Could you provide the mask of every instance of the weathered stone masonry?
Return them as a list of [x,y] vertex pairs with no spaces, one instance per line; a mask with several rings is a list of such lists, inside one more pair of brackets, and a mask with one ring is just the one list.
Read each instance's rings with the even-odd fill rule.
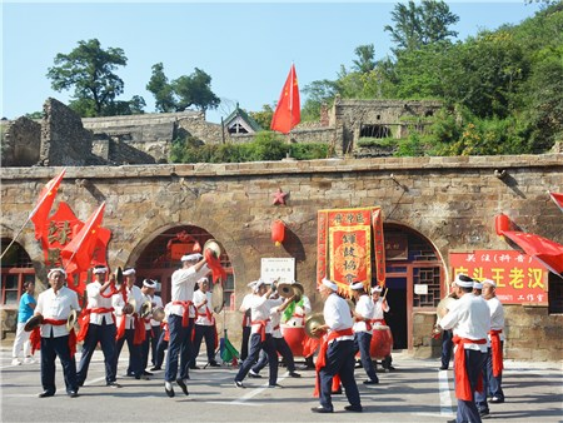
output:
[[[448,268],[448,253],[478,249],[511,249],[494,231],[494,216],[502,211],[527,231],[563,243],[562,214],[546,195],[546,190],[563,191],[563,154],[534,156],[389,158],[362,160],[327,160],[224,164],[69,167],[58,194],[58,200],[68,202],[79,217],[84,220],[104,200],[107,205],[103,225],[113,231],[108,260],[112,266],[134,264],[145,247],[161,232],[179,225],[193,225],[203,228],[223,244],[230,257],[235,274],[237,308],[246,289],[246,283],[259,276],[260,257],[295,257],[297,277],[305,286],[316,308],[321,308],[320,299],[314,291],[317,235],[317,209],[382,206],[385,220],[415,229],[432,243]],[[506,354],[509,358],[563,360],[563,315],[549,315],[545,307],[507,306]],[[27,217],[40,189],[61,168],[2,168],[1,183],[2,237],[13,237]],[[427,351],[434,310],[415,314],[413,332],[415,351]],[[42,254],[30,224],[18,240],[34,261],[38,277],[45,282]],[[271,222],[280,217],[295,236],[281,248],[276,248],[270,238]],[[238,337],[240,314],[230,311],[227,315],[227,324],[233,337]],[[279,187],[290,194],[286,206],[273,206],[272,195]],[[494,169],[505,169],[509,176],[501,180],[494,175]]]

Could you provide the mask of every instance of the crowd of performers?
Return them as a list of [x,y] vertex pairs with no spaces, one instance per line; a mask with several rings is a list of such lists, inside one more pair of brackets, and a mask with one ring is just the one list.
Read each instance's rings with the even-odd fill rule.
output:
[[[104,356],[106,386],[120,389],[116,379],[119,356],[126,341],[129,351],[127,375],[139,379],[147,379],[153,374],[147,370],[149,355],[152,359],[151,371],[164,369],[164,392],[174,398],[176,385],[188,396],[189,369],[197,369],[196,362],[202,340],[206,343],[208,365],[216,368],[215,353],[218,339],[211,301],[210,284],[207,276],[210,270],[203,255],[195,253],[183,256],[181,268],[173,273],[171,283],[171,301],[165,307],[155,292],[157,282],[144,279],[141,289],[135,285],[135,269],[123,270],[123,282],[120,286],[104,266],[96,266],[93,270],[96,279],[86,286],[86,305],[81,315],[79,333],[75,336],[73,325],[68,325],[70,315],[80,311],[77,293],[65,286],[66,275],[63,269],[51,269],[48,275],[50,288],[40,294],[35,305],[32,286],[27,285],[22,301],[29,309],[23,319],[36,318],[39,323],[30,336],[31,351],[25,350],[26,357],[31,358],[34,349],[41,348],[41,399],[55,395],[55,360],[58,355],[63,368],[66,391],[71,398],[77,397],[79,388],[84,385],[93,353],[99,342]],[[315,396],[319,397],[320,405],[311,409],[316,413],[333,413],[332,395],[344,392],[349,403],[344,409],[353,412],[363,411],[354,373],[357,356],[367,376],[364,384],[379,384],[373,360],[373,338],[383,329],[388,330],[382,315],[390,309],[378,286],[367,288],[361,281],[350,285],[354,306],[340,295],[337,284],[324,278],[318,289],[324,301],[321,323],[311,328],[310,336],[298,338],[307,365],[316,369]],[[444,331],[444,345],[443,370],[449,366],[449,341],[456,345],[454,360],[456,396],[458,400],[457,422],[479,422],[481,417],[489,413],[488,402],[503,402],[502,382],[502,352],[504,319],[502,305],[495,295],[495,282],[484,280],[481,285],[465,275],[458,275],[452,285],[452,297],[456,298],[439,318],[438,324]],[[269,365],[269,388],[277,388],[279,352],[291,377],[299,378],[294,359],[295,340],[290,335],[293,329],[302,329],[311,313],[311,304],[305,295],[280,296],[276,281],[260,280],[248,284],[250,292],[244,297],[240,310],[243,314],[243,335],[240,366],[234,380],[235,387],[244,388],[245,377],[261,377],[260,370]],[[20,320],[14,346],[14,364],[20,364],[18,354],[25,341],[24,320]],[[77,367],[74,356],[77,342],[83,342],[81,359]],[[143,313],[142,306],[148,304],[150,313]],[[383,358],[389,364],[390,348]],[[474,293],[474,285],[484,291]],[[312,359],[317,350],[316,364]]]

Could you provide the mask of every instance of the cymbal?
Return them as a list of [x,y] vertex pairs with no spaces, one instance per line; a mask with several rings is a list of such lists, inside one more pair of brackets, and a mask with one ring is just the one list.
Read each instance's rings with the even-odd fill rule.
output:
[[279,293],[280,296],[284,298],[289,298],[296,294],[295,293],[292,287],[294,285],[289,283],[284,282],[278,284],[277,289]]
[[75,310],[71,310],[69,317],[67,319],[66,327],[69,331],[74,328],[74,326],[78,318],[78,312]]
[[153,314],[152,318],[156,321],[160,322],[164,319],[165,315],[165,311],[164,310],[162,307],[155,307],[153,310]]
[[213,287],[211,302],[212,308],[214,312],[218,314],[222,311],[225,302],[224,295],[224,289],[221,281],[220,283],[216,283]]
[[320,333],[314,333],[315,329],[325,324],[324,315],[321,313],[315,313],[306,319],[304,328],[307,335],[311,338],[319,339],[323,335]]
[[212,251],[216,258],[220,258],[222,251],[220,244],[214,239],[209,239],[209,240],[205,242],[203,249],[204,251],[208,249]]
[[43,320],[43,316],[41,315],[35,315],[30,318],[29,318],[24,327],[25,332],[30,332],[34,330],[37,327],[42,324]]

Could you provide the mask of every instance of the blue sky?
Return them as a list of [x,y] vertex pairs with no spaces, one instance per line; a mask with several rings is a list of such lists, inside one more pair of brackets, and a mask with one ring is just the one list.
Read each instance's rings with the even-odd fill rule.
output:
[[[334,79],[341,66],[351,67],[355,48],[360,45],[374,43],[377,60],[390,54],[390,36],[384,30],[384,25],[391,24],[391,13],[396,2],[370,1],[340,3],[330,1],[296,2],[199,2],[177,1],[162,3],[140,1],[112,2],[108,1],[90,2],[64,1],[56,3],[38,0],[30,2],[4,0],[1,6],[2,32],[2,67],[0,116],[14,119],[27,113],[41,110],[45,98],[52,97],[67,103],[71,95],[69,91],[59,93],[51,89],[46,73],[58,53],[69,54],[77,45],[78,41],[97,38],[105,49],[111,47],[122,48],[128,60],[127,66],[115,71],[125,81],[125,94],[118,98],[126,101],[134,95],[142,95],[147,103],[146,112],[154,112],[154,98],[145,88],[150,77],[152,65],[161,61],[169,80],[191,74],[196,66],[212,76],[212,89],[225,103],[216,111],[208,113],[208,120],[217,122],[231,111],[237,102],[245,109],[255,111],[277,100],[292,62],[294,61],[301,89],[314,80]],[[538,5],[525,5],[523,1],[496,2],[449,2],[451,11],[461,18],[455,28],[462,40],[482,29],[495,29],[505,23],[516,24],[538,11]]]

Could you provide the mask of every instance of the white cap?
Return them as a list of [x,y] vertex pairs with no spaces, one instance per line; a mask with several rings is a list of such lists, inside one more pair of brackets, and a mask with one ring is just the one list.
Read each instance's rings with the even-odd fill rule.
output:
[[261,285],[265,284],[265,283],[262,279],[258,279],[249,283],[247,286],[253,289],[255,293],[259,289]]
[[97,267],[93,269],[93,274],[98,274],[107,273],[108,271],[107,267],[103,267],[103,266],[101,267]]
[[372,287],[371,292],[372,294],[378,292],[376,293],[380,293],[384,290],[383,289],[381,286],[377,285],[374,285],[376,286]]
[[483,284],[479,282],[475,281],[473,284],[473,288],[476,289],[482,290],[483,288]]
[[127,276],[134,275],[136,272],[134,268],[127,268],[121,273],[125,276]]
[[364,289],[364,285],[363,282],[358,282],[351,284],[350,287],[353,290],[357,290]]
[[323,278],[322,280],[322,284],[327,287],[334,291],[337,291],[338,289],[338,285],[326,278]]
[[143,282],[143,286],[149,288],[156,288],[157,286],[157,282],[153,280],[148,279],[144,279]]
[[192,253],[194,254],[190,254],[182,256],[181,260],[182,262],[187,261],[197,261],[202,259],[203,257],[203,255],[199,253]]
[[200,278],[197,282],[198,284],[202,284],[206,282],[209,283],[209,279],[207,277],[204,277]]
[[64,269],[62,268],[52,268],[48,273],[48,278],[50,278],[54,273],[58,272],[62,273],[62,275],[66,277],[66,273]]
[[[457,274],[453,283],[463,288],[473,288],[474,283],[473,279],[463,274]],[[467,279],[469,280],[462,280],[462,278]]]
[[496,288],[496,284],[493,280],[489,279],[484,279],[482,282],[483,285],[488,284]]

